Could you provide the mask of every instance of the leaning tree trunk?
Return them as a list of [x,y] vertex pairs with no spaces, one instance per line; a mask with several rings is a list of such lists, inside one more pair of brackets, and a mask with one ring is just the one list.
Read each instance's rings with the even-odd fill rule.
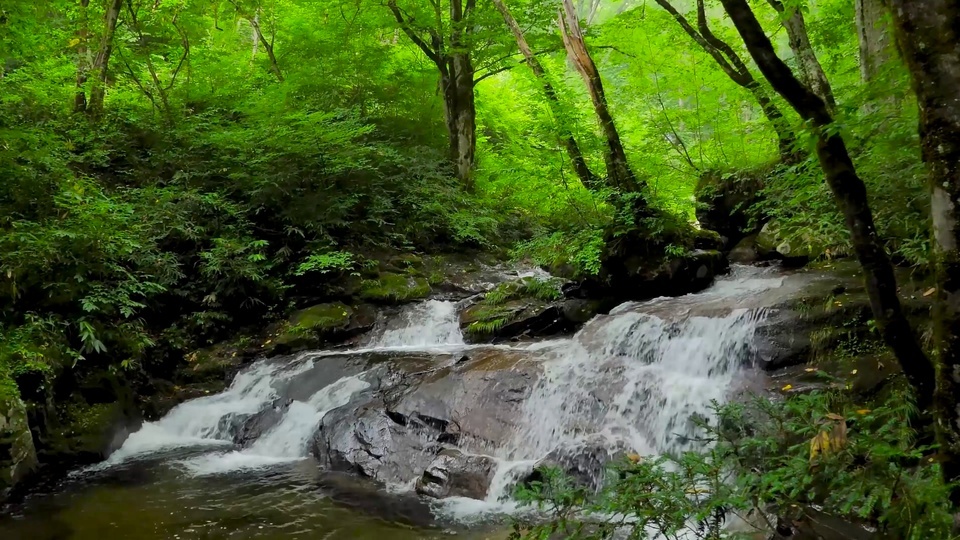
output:
[[894,56],[893,41],[888,18],[889,13],[887,0],[855,0],[856,24],[860,55],[860,65],[861,77],[864,82],[870,82],[876,78],[885,64],[892,60]]
[[[933,247],[938,287],[934,313],[934,348],[939,361],[936,393],[938,433],[945,481],[952,482],[960,481],[960,44],[960,4],[955,0],[891,0],[901,50],[911,73],[920,111],[920,129],[922,156],[928,168],[933,229]],[[954,488],[951,497],[954,506],[960,506],[960,488]]]
[[562,12],[559,17],[559,25],[564,44],[569,57],[585,82],[607,144],[605,155],[607,170],[607,182],[621,193],[641,193],[644,186],[636,177],[628,164],[619,134],[609,109],[601,78],[595,64],[586,48],[576,11],[571,0],[564,0]]
[[281,70],[274,50],[273,41],[267,41],[261,29],[259,22],[259,13],[249,20],[250,24],[253,29],[255,42],[253,54],[256,56],[257,50],[257,43],[262,44],[267,53],[271,68],[271,72],[276,76],[279,82],[284,82],[284,77]]
[[515,38],[525,61],[542,84],[548,104],[559,127],[564,146],[574,170],[584,187],[590,190],[598,189],[598,180],[586,163],[578,143],[572,131],[563,119],[563,106],[543,67],[532,51],[521,29],[502,0],[493,0],[494,5],[501,14],[506,24]]
[[96,57],[93,62],[92,71],[96,76],[87,109],[88,114],[96,115],[102,112],[110,57],[112,53],[114,36],[123,0],[112,0],[105,15],[103,32],[99,49]]
[[703,1],[699,0],[697,6],[699,31],[667,0],[654,0],[670,14],[687,34],[706,52],[711,56],[721,69],[730,79],[753,95],[764,116],[773,128],[777,136],[781,161],[788,163],[799,161],[796,150],[796,140],[783,114],[768,94],[765,88],[759,83],[733,48],[713,34],[708,25]]
[[876,231],[867,198],[866,187],[856,171],[842,137],[836,130],[828,129],[833,120],[823,100],[798,80],[787,65],[777,56],[773,46],[751,9],[747,0],[721,0],[757,65],[774,87],[806,121],[811,122],[817,133],[817,154],[829,185],[837,201],[850,233],[855,252],[863,270],[873,313],[885,341],[894,352],[903,371],[915,390],[918,404],[924,410],[932,405],[935,382],[934,366],[922,349],[903,312],[897,292],[897,285],[892,265]]
[[811,44],[802,11],[797,7],[793,7],[788,11],[780,0],[767,0],[781,14],[783,24],[789,38],[789,44],[797,60],[800,71],[802,82],[823,100],[829,112],[833,117],[836,113],[836,101],[830,84]]

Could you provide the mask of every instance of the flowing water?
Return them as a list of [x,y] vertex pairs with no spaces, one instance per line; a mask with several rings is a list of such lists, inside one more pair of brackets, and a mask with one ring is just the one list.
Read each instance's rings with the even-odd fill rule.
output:
[[[507,434],[498,441],[460,442],[461,450],[495,458],[497,466],[485,500],[452,497],[430,506],[411,492],[412,482],[389,492],[358,479],[322,471],[311,457],[310,444],[324,415],[353,403],[355,398],[382,385],[385,372],[366,359],[371,355],[417,351],[424,373],[455,365],[458,353],[478,348],[463,344],[455,303],[432,300],[408,307],[369,338],[363,350],[307,353],[291,358],[258,361],[240,373],[224,393],[184,402],[158,421],[146,424],[103,463],[74,474],[53,493],[34,495],[0,523],[0,538],[60,539],[141,538],[435,538],[453,533],[470,538],[498,538],[504,534],[474,527],[468,530],[457,524],[494,512],[510,512],[508,493],[518,477],[544,457],[580,456],[586,447],[595,456],[629,452],[652,454],[692,448],[692,417],[709,413],[712,400],[725,401],[748,377],[755,333],[765,317],[765,301],[795,292],[793,283],[771,270],[740,268],[701,294],[622,305],[608,315],[597,317],[573,337],[507,346],[501,348],[536,364],[539,375],[532,381]],[[259,424],[264,427],[244,435],[245,426]]]

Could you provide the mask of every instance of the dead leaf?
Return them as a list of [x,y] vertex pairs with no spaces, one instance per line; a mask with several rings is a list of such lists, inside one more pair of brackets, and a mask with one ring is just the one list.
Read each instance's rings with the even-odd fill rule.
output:
[[639,463],[642,459],[640,455],[635,453],[631,453],[626,455],[626,457],[630,462],[635,463]]
[[871,410],[867,409],[860,409],[855,412],[860,415],[865,415],[871,412]]
[[938,290],[934,287],[929,289],[923,293],[923,297],[928,297],[935,293]]
[[858,370],[857,369],[853,369],[851,372],[852,375],[856,375],[858,372]]
[[792,389],[794,387],[790,384],[788,384],[783,387],[782,386],[782,391],[788,391]]
[[809,373],[811,372],[815,372],[818,370],[815,368],[806,368],[805,371]]
[[834,413],[828,413],[826,416],[827,418],[838,421],[843,421],[846,419],[842,416]]

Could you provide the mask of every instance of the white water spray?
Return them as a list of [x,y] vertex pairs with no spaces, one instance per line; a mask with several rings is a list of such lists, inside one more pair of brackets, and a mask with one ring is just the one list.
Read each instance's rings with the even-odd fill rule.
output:
[[425,349],[464,346],[464,340],[460,328],[457,303],[437,300],[429,300],[410,306],[402,311],[397,320],[388,322],[388,327],[370,345],[375,349]]

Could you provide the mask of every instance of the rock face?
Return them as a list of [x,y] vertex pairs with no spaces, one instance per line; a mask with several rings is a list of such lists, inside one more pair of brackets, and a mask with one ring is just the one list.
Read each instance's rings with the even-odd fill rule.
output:
[[323,467],[335,471],[351,472],[388,484],[407,484],[418,480],[423,491],[429,493],[455,493],[478,498],[484,497],[493,468],[490,462],[474,455],[508,441],[516,424],[519,407],[527,396],[538,368],[517,352],[490,349],[474,351],[464,360],[440,368],[426,375],[407,371],[385,381],[380,387],[357,396],[352,403],[326,414],[313,444],[313,453]]
[[694,194],[700,204],[697,210],[697,219],[704,228],[716,231],[727,240],[727,248],[732,247],[745,236],[755,232],[763,222],[750,214],[751,208],[761,200],[761,193],[770,168],[751,171],[707,171],[701,175]]
[[644,256],[624,254],[608,261],[600,276],[585,281],[564,291],[569,298],[600,299],[606,310],[626,300],[643,300],[664,296],[677,296],[700,291],[712,284],[716,276],[725,273],[730,266],[726,258],[720,251],[696,250],[678,256],[652,261]]
[[19,482],[37,466],[37,457],[31,432],[28,424],[26,408],[22,400],[17,396],[11,393],[0,396],[0,501],[4,498],[9,490]]
[[492,477],[496,470],[497,464],[494,459],[486,456],[472,455],[465,454],[456,449],[443,449],[431,463],[416,484],[416,492],[434,498],[444,498],[454,496],[467,497],[477,499],[484,499],[490,488]]

